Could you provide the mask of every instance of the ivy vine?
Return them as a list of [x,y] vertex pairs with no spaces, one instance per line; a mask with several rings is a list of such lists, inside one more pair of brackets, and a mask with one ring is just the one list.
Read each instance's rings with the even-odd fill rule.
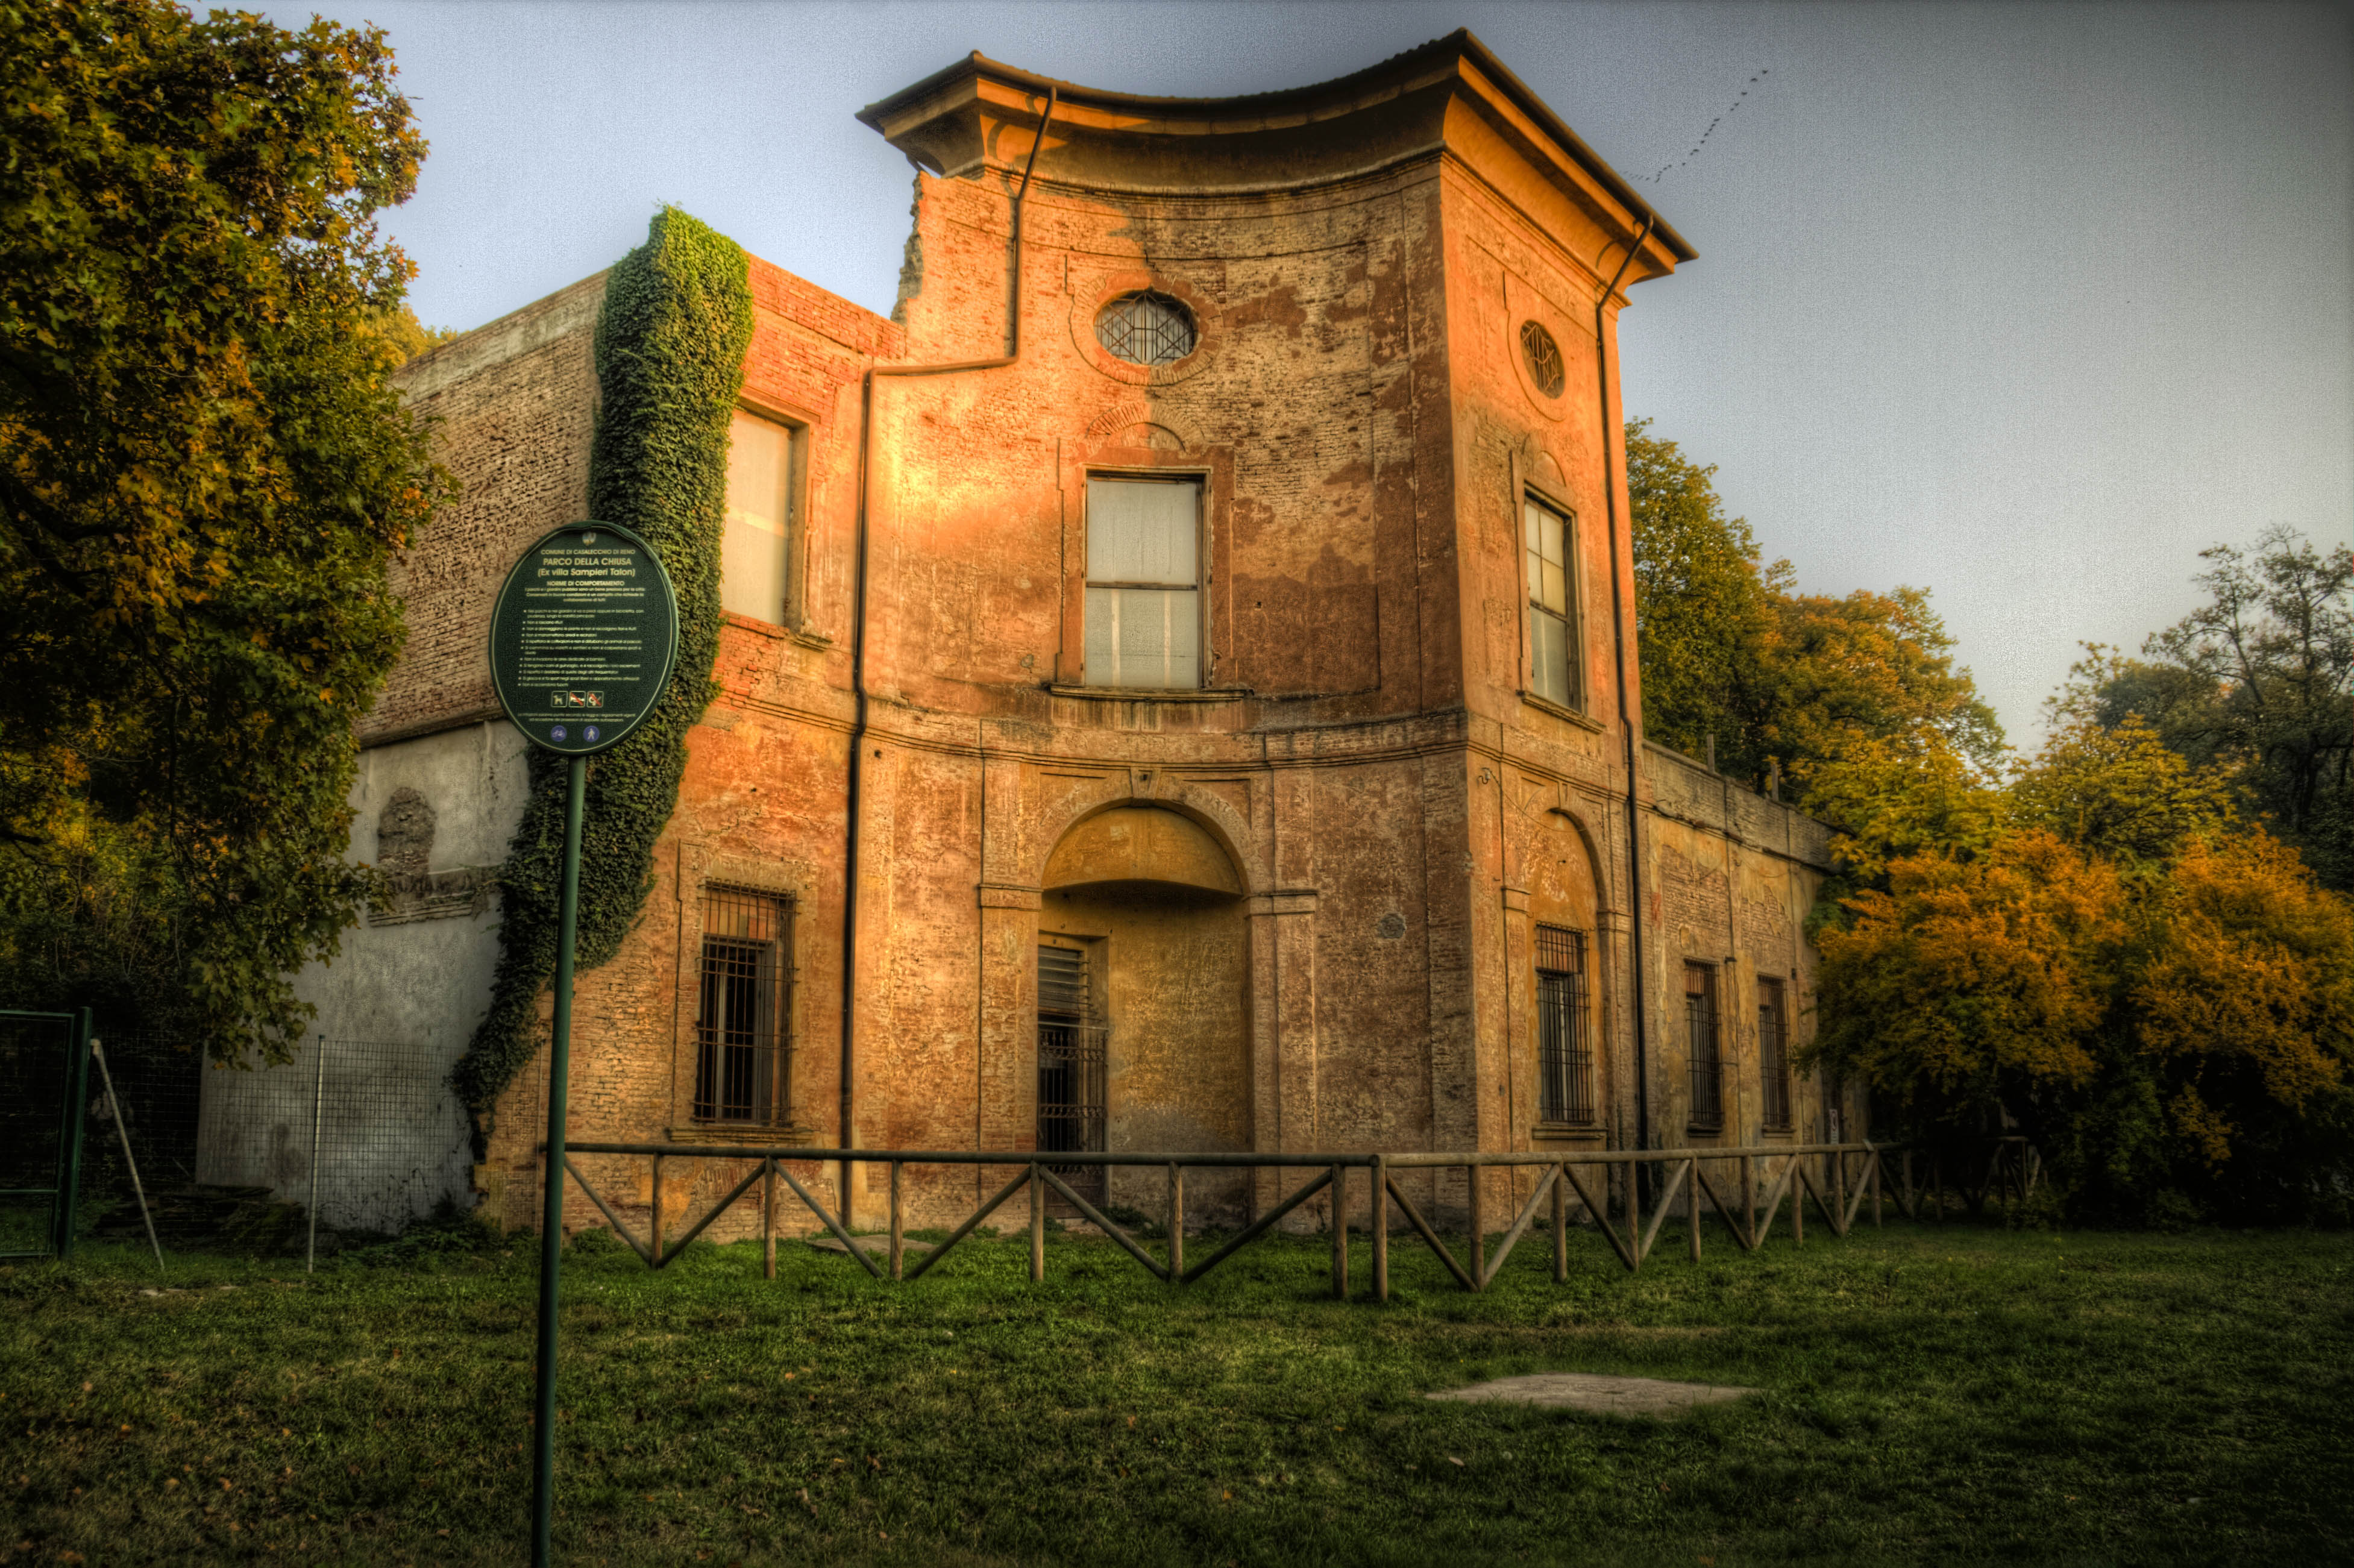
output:
[[[677,593],[679,652],[667,693],[654,713],[627,740],[588,762],[575,965],[583,971],[614,957],[652,888],[652,849],[673,811],[685,760],[684,737],[719,688],[711,679],[720,630],[719,562],[730,426],[753,324],[747,256],[737,244],[684,212],[667,207],[653,218],[647,241],[610,271],[594,343],[600,401],[589,466],[589,516],[636,530],[667,567]],[[451,1073],[451,1084],[472,1116],[476,1159],[482,1156],[491,1109],[542,1044],[537,1003],[556,968],[567,786],[567,759],[532,747],[529,798],[501,872],[501,948],[489,1010]]]

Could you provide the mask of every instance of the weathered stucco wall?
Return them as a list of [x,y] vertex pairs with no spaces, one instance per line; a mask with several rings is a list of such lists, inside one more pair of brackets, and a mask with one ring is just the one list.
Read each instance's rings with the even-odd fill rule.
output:
[[364,749],[350,801],[355,813],[348,853],[394,874],[394,895],[344,935],[337,957],[308,967],[295,979],[296,995],[317,1009],[312,1034],[295,1061],[274,1068],[218,1069],[205,1074],[200,1104],[198,1180],[271,1188],[284,1201],[308,1202],[316,1111],[323,1223],[387,1232],[470,1192],[468,1128],[445,1078],[486,1008],[497,950],[493,874],[522,811],[527,789],[522,736],[504,722],[473,724]]

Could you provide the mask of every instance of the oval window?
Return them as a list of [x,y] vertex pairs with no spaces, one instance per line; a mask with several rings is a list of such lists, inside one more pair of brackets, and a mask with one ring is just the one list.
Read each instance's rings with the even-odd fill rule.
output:
[[1145,291],[1121,296],[1106,304],[1095,323],[1098,341],[1107,351],[1120,360],[1149,366],[1173,364],[1193,353],[1198,341],[1193,315],[1181,302],[1156,291]]
[[1547,398],[1558,397],[1564,389],[1564,376],[1562,356],[1556,342],[1549,331],[1539,323],[1529,319],[1520,327],[1520,340],[1525,366],[1532,383]]

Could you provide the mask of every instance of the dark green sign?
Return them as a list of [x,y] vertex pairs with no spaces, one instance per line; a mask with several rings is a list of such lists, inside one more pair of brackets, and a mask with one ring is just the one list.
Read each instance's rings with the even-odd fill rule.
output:
[[678,615],[673,588],[658,557],[640,536],[618,525],[586,521],[559,528],[535,543],[510,572],[493,611],[491,659],[493,687],[507,715],[533,743],[561,755],[584,756],[610,747],[639,726],[663,696],[676,652]]

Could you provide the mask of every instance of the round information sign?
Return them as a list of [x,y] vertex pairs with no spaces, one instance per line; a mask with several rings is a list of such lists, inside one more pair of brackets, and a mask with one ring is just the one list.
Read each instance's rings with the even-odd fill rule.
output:
[[506,577],[493,614],[490,654],[494,689],[507,715],[533,743],[553,752],[578,757],[605,750],[623,738],[646,718],[665,692],[677,648],[675,596],[663,567],[644,541],[624,527],[590,521],[559,527],[533,545]]

